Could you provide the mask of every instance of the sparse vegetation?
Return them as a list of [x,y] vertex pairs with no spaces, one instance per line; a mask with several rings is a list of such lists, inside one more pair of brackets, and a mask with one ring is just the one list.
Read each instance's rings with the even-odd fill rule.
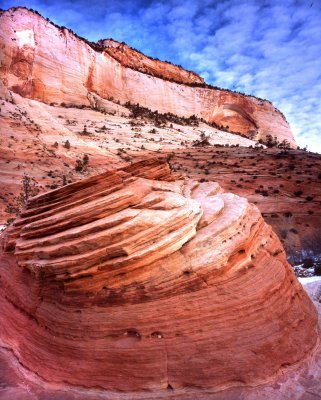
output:
[[[24,174],[21,184],[21,190],[18,196],[15,196],[12,201],[8,202],[5,211],[6,213],[13,214],[17,217],[26,206],[30,198],[37,195],[40,190],[38,184],[34,178],[29,176],[28,174]],[[7,222],[9,224],[13,222],[14,218],[10,218]]]
[[89,156],[86,154],[85,153],[82,160],[78,159],[76,160],[75,169],[78,172],[85,172],[87,170],[89,162]]
[[200,147],[209,146],[210,144],[209,140],[209,136],[205,136],[207,135],[203,132],[200,135],[200,139],[194,141],[192,145],[195,147]]
[[199,126],[200,119],[194,115],[192,115],[188,118],[184,117],[180,117],[174,114],[170,113],[166,113],[162,114],[157,111],[153,111],[148,108],[141,106],[138,104],[132,104],[128,101],[123,105],[131,111],[131,118],[138,119],[136,118],[146,119],[150,121],[154,122],[156,127],[166,126],[166,122],[177,123],[175,124],[194,126]]
[[85,124],[83,128],[83,129],[80,133],[81,135],[88,136],[92,134],[87,130],[87,126]]

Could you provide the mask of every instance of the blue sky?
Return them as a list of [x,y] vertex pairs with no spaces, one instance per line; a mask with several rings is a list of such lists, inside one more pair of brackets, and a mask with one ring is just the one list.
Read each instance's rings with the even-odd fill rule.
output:
[[21,5],[38,10],[43,16],[48,17],[57,24],[69,27],[77,33],[93,41],[108,37],[123,41],[149,55],[181,65],[200,74],[209,83],[271,100],[275,106],[283,112],[290,123],[299,146],[308,146],[308,150],[321,152],[321,0],[246,0],[227,0],[223,1],[203,0],[163,0],[86,1],[82,0],[63,0],[51,1],[27,0],[22,3],[10,1],[0,1],[0,7],[5,9],[14,6]]

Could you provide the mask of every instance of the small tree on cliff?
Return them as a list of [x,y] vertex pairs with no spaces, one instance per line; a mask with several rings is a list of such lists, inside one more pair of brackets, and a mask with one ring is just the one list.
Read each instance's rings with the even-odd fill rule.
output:
[[[28,201],[31,197],[35,196],[39,193],[40,189],[39,190],[38,184],[35,179],[24,173],[21,184],[21,190],[18,196],[15,196],[12,201],[9,201],[5,209],[6,214],[7,213],[13,214],[17,217],[26,206]],[[10,218],[7,222],[8,225],[13,222],[15,218]]]
[[276,136],[274,136],[274,139],[271,134],[269,134],[267,135],[266,136],[264,144],[269,148],[278,146],[278,144],[279,144]]
[[286,139],[284,140],[280,143],[278,144],[278,148],[280,148],[281,149],[283,154],[287,154],[288,152],[291,148],[290,144]]

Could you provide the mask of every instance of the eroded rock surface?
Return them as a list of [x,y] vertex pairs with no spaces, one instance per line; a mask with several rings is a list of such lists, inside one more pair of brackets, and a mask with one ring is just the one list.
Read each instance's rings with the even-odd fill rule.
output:
[[160,78],[173,81],[178,83],[195,84],[203,84],[205,80],[195,73],[191,71],[184,70],[182,67],[171,64],[171,63],[148,57],[136,50],[131,48],[124,43],[120,43],[112,39],[105,39],[98,42],[104,49],[104,51],[121,63],[123,66],[131,68],[152,76],[160,77]]
[[287,263],[283,249],[277,237],[263,219],[257,208],[245,199],[223,191],[217,183],[178,179],[171,175],[167,164],[150,159],[113,172],[107,172],[38,196],[32,199],[20,218],[3,234],[0,266],[0,336],[2,344],[11,350],[22,366],[50,383],[135,392],[155,391],[223,389],[230,386],[255,385],[265,381],[284,368],[300,361],[311,353],[317,342],[317,319],[316,310]]
[[[41,191],[61,186],[65,180],[70,183],[88,176],[98,174],[109,168],[117,168],[129,161],[136,161],[156,153],[164,154],[164,158],[174,156],[170,161],[173,167],[192,179],[217,181],[225,190],[247,198],[251,202],[256,204],[267,221],[279,236],[288,255],[298,252],[305,258],[304,252],[320,254],[321,213],[320,209],[321,193],[321,156],[299,150],[292,150],[286,154],[282,154],[280,149],[256,150],[254,141],[240,136],[218,130],[203,123],[193,126],[169,122],[160,127],[147,118],[131,118],[127,108],[106,100],[101,105],[106,111],[102,112],[88,108],[82,109],[51,106],[38,101],[27,99],[8,90],[0,84],[0,94],[2,98],[0,110],[0,225],[13,215],[4,212],[8,204],[19,194],[24,173],[28,174],[38,182]],[[89,164],[86,172],[79,172],[75,170],[76,159],[81,160],[85,154],[89,155]],[[194,142],[198,140],[203,132],[208,138],[210,146],[202,147],[194,147]],[[66,148],[67,140],[70,144],[70,148]]]
[[182,172],[192,179],[217,181],[226,190],[246,198],[252,203],[257,205],[266,221],[272,225],[273,229],[278,235],[287,255],[291,257],[291,263],[300,264],[307,258],[313,255],[317,257],[321,255],[321,158],[320,154],[294,150],[284,153],[277,149],[269,149],[259,150],[242,147],[225,147],[207,146],[183,150],[177,149],[170,163],[173,169]]

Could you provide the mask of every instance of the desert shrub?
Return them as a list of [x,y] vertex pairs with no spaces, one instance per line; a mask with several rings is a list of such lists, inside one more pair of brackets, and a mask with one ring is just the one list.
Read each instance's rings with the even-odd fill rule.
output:
[[284,154],[287,154],[291,147],[290,148],[290,144],[286,139],[284,140],[280,143],[278,143],[277,147],[282,150],[283,155]]
[[141,106],[138,104],[132,104],[128,101],[123,105],[131,111],[131,117],[135,119],[140,118],[144,118],[154,122],[157,127],[164,125],[168,122],[170,122],[172,127],[172,123],[176,123],[182,125],[186,125],[199,126],[199,120],[200,120],[197,116],[193,115],[189,117],[181,117],[171,113],[166,113],[162,114],[157,111],[152,111],[151,109]]
[[77,159],[76,162],[75,166],[75,170],[78,172],[85,172],[87,170],[89,162],[89,156],[86,154],[85,153],[82,160]]
[[[26,206],[30,198],[37,195],[40,190],[38,184],[34,178],[24,173],[21,184],[21,189],[19,195],[14,197],[12,201],[8,202],[8,203],[5,209],[5,212],[10,214],[19,215]],[[12,223],[14,219],[10,219],[9,223]]]
[[175,153],[172,152],[166,155],[168,156],[166,158],[168,163],[172,158],[176,157],[175,156]]
[[265,140],[260,141],[260,143],[264,144],[269,148],[278,146],[278,144],[279,144],[276,136],[273,138],[271,134],[267,134]]
[[209,140],[209,136],[206,136],[204,132],[203,131],[200,135],[200,139],[193,141],[193,142],[192,146],[197,147],[209,146],[210,144]]
[[91,135],[91,134],[88,130],[87,132],[87,127],[88,126],[84,125],[83,131],[80,132],[80,134],[86,136]]

